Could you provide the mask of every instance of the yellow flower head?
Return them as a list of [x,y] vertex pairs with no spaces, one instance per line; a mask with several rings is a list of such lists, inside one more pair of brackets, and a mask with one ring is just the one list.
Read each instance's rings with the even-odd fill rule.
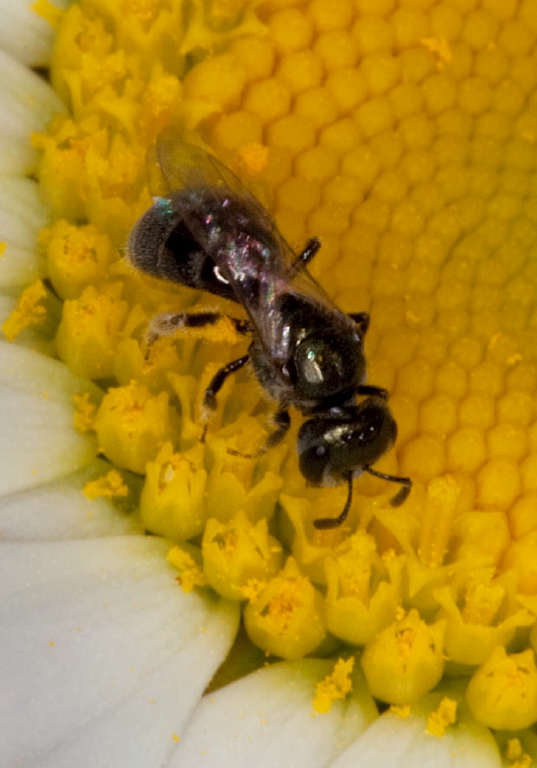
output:
[[[310,653],[335,652],[342,643],[364,649],[361,661],[372,694],[401,707],[417,702],[447,675],[466,679],[468,704],[476,719],[495,729],[520,730],[537,721],[534,651],[537,609],[537,115],[537,7],[533,1],[468,3],[453,0],[286,0],[208,3],[152,2],[89,0],[63,13],[50,78],[70,110],[33,141],[42,151],[40,180],[55,220],[42,237],[48,280],[64,302],[56,337],[57,354],[79,374],[98,380],[107,391],[93,420],[102,454],[119,467],[145,476],[140,515],[147,530],[190,545],[198,560],[194,569],[172,549],[189,588],[206,583],[226,597],[247,601],[243,619],[250,639],[267,653],[291,659]],[[331,532],[315,530],[314,519],[338,515],[345,503],[346,488],[308,489],[298,470],[293,446],[300,417],[294,412],[290,437],[274,451],[260,452],[270,430],[270,405],[244,369],[224,384],[212,419],[202,405],[205,388],[218,369],[247,352],[242,334],[226,322],[201,330],[178,329],[148,347],[146,334],[154,315],[191,311],[230,312],[224,300],[140,275],[123,257],[129,231],[151,203],[146,156],[157,136],[170,124],[180,137],[205,145],[261,196],[288,242],[298,252],[310,236],[323,241],[310,269],[342,311],[370,313],[371,322],[365,343],[369,383],[386,388],[398,431],[397,444],[374,465],[379,472],[412,478],[413,492],[401,508],[390,506],[393,488],[379,477],[363,476],[354,481],[354,502],[344,526]],[[430,723],[431,733],[442,734],[456,716],[447,704]],[[34,294],[25,296],[10,325],[19,323],[23,304],[36,322],[42,311]]]

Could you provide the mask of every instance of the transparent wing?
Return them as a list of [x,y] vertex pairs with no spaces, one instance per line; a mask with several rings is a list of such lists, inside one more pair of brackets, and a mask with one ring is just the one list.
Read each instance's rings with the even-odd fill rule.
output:
[[181,189],[206,187],[220,189],[229,189],[237,195],[255,204],[259,208],[260,214],[269,218],[265,210],[234,173],[230,170],[214,156],[199,146],[185,142],[174,128],[167,128],[160,134],[148,154],[148,167],[149,187],[152,195],[166,197]]
[[[173,129],[167,129],[158,138],[148,157],[150,191],[154,196],[171,197],[179,190],[198,190],[204,202],[211,201],[213,209],[220,209],[225,226],[229,233],[229,247],[215,249],[204,221],[203,211],[181,210],[185,222],[206,253],[215,263],[221,276],[229,282],[238,302],[246,309],[269,356],[280,362],[288,359],[289,321],[278,309],[282,295],[292,293],[304,296],[330,309],[338,311],[322,289],[303,266],[295,269],[296,256],[282,236],[266,210],[230,169],[201,147],[184,142]],[[268,245],[261,249],[235,248],[230,244],[240,239],[237,222],[230,213],[228,220],[224,211],[240,209],[240,219]]]

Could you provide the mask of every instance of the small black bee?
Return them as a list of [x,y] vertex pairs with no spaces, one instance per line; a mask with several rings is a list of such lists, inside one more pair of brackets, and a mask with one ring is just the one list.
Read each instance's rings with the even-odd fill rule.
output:
[[[226,378],[249,362],[263,388],[280,404],[274,416],[276,428],[264,448],[275,446],[282,440],[290,426],[289,406],[294,406],[308,417],[298,432],[298,451],[300,470],[307,481],[318,486],[348,482],[347,502],[339,517],[314,520],[316,529],[335,528],[343,523],[351,506],[353,482],[363,471],[403,485],[392,501],[394,507],[404,502],[411,490],[411,479],[379,473],[371,467],[395,442],[397,428],[386,402],[388,394],[385,389],[365,384],[366,368],[363,345],[370,319],[366,312],[348,315],[336,308],[305,268],[321,247],[318,238],[310,239],[296,257],[263,207],[217,159],[199,147],[180,142],[172,132],[165,130],[150,153],[151,173],[156,179],[154,205],[138,220],[129,237],[128,254],[132,265],[149,275],[208,292],[243,305],[249,319],[230,318],[239,332],[252,338],[247,354],[219,369],[205,392],[204,405],[216,409],[216,396]],[[179,327],[199,327],[217,322],[222,316],[215,312],[163,314],[153,319],[148,336],[150,342],[162,335],[171,335]],[[357,396],[367,396],[357,404]]]

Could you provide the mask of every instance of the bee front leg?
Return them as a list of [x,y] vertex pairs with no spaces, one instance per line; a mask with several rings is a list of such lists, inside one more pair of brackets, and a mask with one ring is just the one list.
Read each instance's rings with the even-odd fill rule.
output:
[[[228,363],[226,366],[219,369],[212,379],[205,391],[203,401],[203,407],[209,411],[215,412],[217,408],[216,395],[220,390],[228,376],[240,369],[249,361],[249,354]],[[205,441],[208,425],[206,422],[201,438],[203,444]]]
[[391,500],[391,505],[395,507],[402,505],[409,495],[412,488],[412,480],[407,477],[396,476],[384,473],[374,470],[369,466],[365,465],[363,469],[370,474],[381,479],[401,484],[402,488],[398,492]]
[[216,410],[217,405],[216,396],[223,385],[227,377],[241,368],[250,360],[248,354],[229,363],[225,366],[218,370],[205,391],[203,402],[203,406],[211,410]]

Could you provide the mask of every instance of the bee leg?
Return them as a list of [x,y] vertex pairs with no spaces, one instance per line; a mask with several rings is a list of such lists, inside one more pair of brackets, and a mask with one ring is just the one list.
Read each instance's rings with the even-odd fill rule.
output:
[[379,472],[368,466],[364,466],[363,470],[376,477],[393,482],[400,483],[402,487],[390,502],[392,506],[399,506],[404,503],[410,493],[412,486],[412,481],[410,478],[406,477],[395,476]]
[[358,313],[349,313],[349,317],[358,325],[361,335],[364,337],[369,327],[370,319],[369,313],[365,312]]
[[263,449],[263,453],[267,450],[280,444],[289,430],[291,422],[290,416],[287,408],[281,408],[273,415],[273,420],[276,427],[276,430],[270,434]]
[[386,389],[373,385],[361,385],[356,388],[356,394],[363,395],[379,397],[387,401],[389,394]]
[[321,243],[318,238],[312,238],[307,241],[303,250],[290,265],[287,276],[292,277],[307,266],[320,249]]
[[184,313],[162,313],[152,318],[146,333],[145,338],[148,350],[160,337],[173,335],[178,329],[184,326]]
[[242,458],[255,459],[259,458],[265,454],[268,450],[279,445],[289,430],[291,422],[288,409],[282,406],[273,416],[273,421],[277,429],[270,434],[264,446],[255,453],[245,454],[232,449],[228,448],[228,453],[232,455],[241,456]]
[[224,317],[231,321],[237,331],[243,335],[251,333],[252,329],[252,325],[249,320],[236,318],[218,313],[208,312],[183,314],[184,322],[182,327],[191,328],[201,328],[206,326],[215,324]]
[[319,518],[314,520],[313,524],[316,529],[322,530],[333,529],[342,525],[346,518],[350,509],[352,503],[353,487],[353,473],[349,471],[346,475],[348,486],[348,490],[347,499],[344,508],[338,517],[332,518]]
[[146,337],[147,344],[150,346],[162,336],[172,336],[179,330],[183,328],[202,328],[208,325],[214,325],[223,317],[227,317],[233,324],[238,332],[245,335],[251,332],[252,326],[249,320],[235,318],[214,312],[202,312],[198,313],[165,313],[158,315],[152,319]]
[[218,370],[205,391],[203,402],[203,406],[213,411],[217,408],[216,396],[228,376],[243,367],[249,361],[249,355],[246,355],[229,363],[225,366]]

